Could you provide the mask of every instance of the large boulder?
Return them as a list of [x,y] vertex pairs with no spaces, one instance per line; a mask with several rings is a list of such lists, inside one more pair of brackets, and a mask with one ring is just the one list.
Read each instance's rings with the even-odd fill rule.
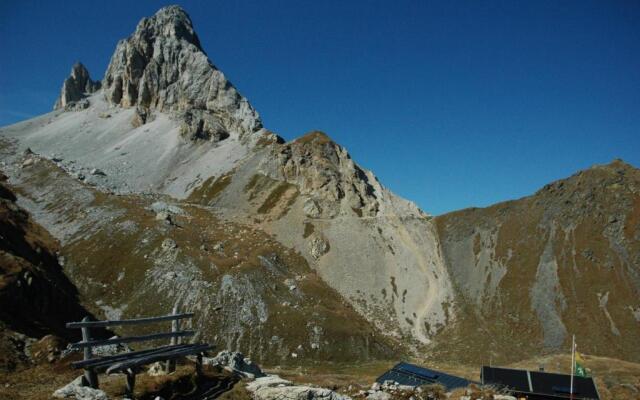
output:
[[57,390],[53,393],[53,397],[57,398],[83,400],[108,400],[108,397],[104,391],[86,386],[83,386],[83,376],[79,376],[75,380],[63,387]]
[[257,364],[253,363],[250,359],[244,357],[243,353],[225,350],[218,353],[217,357],[203,359],[203,363],[209,365],[215,365],[220,366],[230,371],[238,374],[244,377],[252,379],[257,378],[264,377],[265,375]]
[[268,375],[263,377],[258,378],[251,382],[247,386],[247,390],[252,393],[265,388],[277,387],[292,386],[292,382],[287,380],[283,379],[276,375]]
[[283,379],[277,376],[267,376],[257,379],[247,385],[247,390],[251,393],[254,400],[352,400],[347,396],[341,395],[329,389],[324,388],[320,388],[302,385],[294,385],[289,381]]

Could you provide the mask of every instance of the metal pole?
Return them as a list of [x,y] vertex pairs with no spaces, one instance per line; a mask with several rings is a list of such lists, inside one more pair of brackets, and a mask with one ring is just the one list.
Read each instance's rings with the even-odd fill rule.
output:
[[573,386],[574,378],[575,358],[575,335],[573,335],[572,338],[572,348],[571,367],[570,388],[570,399],[573,399]]
[[[171,359],[172,360],[167,360],[166,365],[166,369],[168,374],[169,373],[176,371],[175,370],[176,365],[175,360]],[[173,320],[172,322],[172,326],[171,331],[176,333],[179,329],[179,320]],[[178,338],[173,336],[170,340],[170,345],[174,345],[178,344]],[[178,308],[177,304],[175,304],[172,311],[173,315],[179,314],[178,313]]]
[[[85,369],[84,373],[84,377],[87,384],[94,389],[98,389],[98,379],[97,375],[95,371],[91,369]],[[87,342],[91,340],[90,332],[88,327],[82,327],[81,329],[83,342]],[[83,349],[84,360],[88,360],[92,358],[92,349],[90,346]],[[82,321],[87,322],[89,321],[89,317],[84,317]]]

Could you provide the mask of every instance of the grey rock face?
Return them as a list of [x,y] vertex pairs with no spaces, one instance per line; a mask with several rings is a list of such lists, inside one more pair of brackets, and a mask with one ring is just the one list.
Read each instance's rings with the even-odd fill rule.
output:
[[57,390],[53,393],[53,397],[58,398],[67,398],[81,400],[108,400],[108,397],[104,391],[85,386],[83,386],[83,376],[79,376],[75,380],[63,387]]
[[329,251],[329,245],[324,238],[318,235],[314,235],[309,242],[310,252],[313,258],[317,260],[318,259]]
[[244,357],[242,353],[225,350],[221,352],[214,358],[205,358],[203,363],[210,365],[218,365],[229,369],[234,372],[251,379],[262,377],[266,376],[265,375],[257,364],[253,363],[250,359]]
[[276,375],[270,375],[258,378],[247,385],[247,389],[255,400],[351,400],[350,397],[337,393],[329,389],[302,385],[295,385],[291,382],[283,379]]
[[62,87],[60,96],[56,101],[53,109],[78,110],[88,108],[89,104],[85,97],[90,94],[96,92],[100,87],[102,83],[91,80],[89,73],[85,66],[79,62],[73,65],[70,76],[64,82]]
[[378,214],[380,206],[378,183],[353,161],[346,150],[334,142],[325,134],[317,130],[282,146],[275,146],[271,154],[260,163],[260,170],[274,179],[288,182],[297,186],[302,194],[311,196],[304,206],[304,213],[311,218],[329,218],[340,214],[355,215],[362,217],[372,217]]
[[[257,113],[217,68],[213,66],[202,49],[189,17],[178,5],[161,8],[154,16],[142,20],[129,38],[119,42],[110,62],[103,82],[106,98],[111,104],[126,107],[137,106],[139,110],[150,109],[172,112],[182,119],[182,134],[191,139],[223,140],[233,133],[243,136],[255,132],[263,126]],[[134,123],[144,123],[144,118],[140,118]]]

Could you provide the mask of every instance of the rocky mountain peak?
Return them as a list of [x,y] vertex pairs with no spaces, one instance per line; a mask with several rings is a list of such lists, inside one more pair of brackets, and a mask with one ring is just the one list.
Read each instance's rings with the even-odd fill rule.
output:
[[570,177],[553,182],[546,185],[535,194],[540,195],[545,195],[552,194],[556,196],[560,195],[583,196],[594,192],[615,190],[622,189],[634,193],[640,193],[640,170],[620,159],[616,159],[609,163],[601,165],[595,165],[587,169],[578,172]]
[[112,57],[103,81],[104,90],[108,103],[123,107],[136,107],[138,113],[134,119],[136,125],[144,122],[153,110],[171,113],[182,122],[181,130],[184,136],[190,139],[201,139],[219,141],[234,135],[242,137],[263,128],[259,116],[249,103],[208,59],[193,28],[191,20],[185,11],[177,6],[169,6],[161,9],[152,17],[142,19],[137,26],[136,31],[128,38],[119,42]]
[[312,131],[288,143],[273,147],[270,155],[263,160],[260,169],[273,178],[291,183],[297,186],[303,195],[308,195],[313,203],[314,215],[326,217],[334,217],[341,214],[345,214],[371,217],[378,214],[380,206],[380,201],[379,197],[382,189],[373,175],[359,167],[351,158],[347,150],[336,143],[326,134],[320,131]]
[[65,79],[62,87],[60,97],[55,101],[54,110],[60,109],[83,108],[84,104],[88,105],[88,103],[78,103],[88,95],[96,91],[100,88],[100,82],[98,82],[91,80],[89,73],[85,66],[81,63],[77,62],[73,66],[69,77]]
[[199,39],[193,28],[192,22],[188,14],[179,6],[174,5],[161,8],[153,17],[143,18],[138,24],[134,36],[150,38],[155,37],[163,37],[174,38],[177,40],[183,40],[195,46],[202,51]]
[[638,170],[634,166],[630,164],[619,158],[616,158],[607,164],[601,165],[595,165],[589,169],[602,170],[606,170],[615,174],[624,175],[628,173],[632,173]]

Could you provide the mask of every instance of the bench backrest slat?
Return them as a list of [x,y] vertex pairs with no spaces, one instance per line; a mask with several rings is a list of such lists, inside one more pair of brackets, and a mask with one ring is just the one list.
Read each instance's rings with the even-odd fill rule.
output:
[[190,348],[175,349],[159,354],[158,353],[145,355],[133,360],[126,360],[115,363],[108,368],[107,369],[107,374],[124,370],[137,365],[148,364],[169,358],[174,358],[185,355],[192,354],[196,352],[204,351],[213,346],[205,344]]
[[108,356],[100,356],[102,357],[86,360],[71,362],[72,367],[77,368],[83,368],[86,366],[94,367],[103,364],[110,364],[119,361],[129,359],[129,358],[152,353],[165,351],[169,349],[176,348],[180,349],[183,348],[193,347],[193,344],[183,344],[185,345],[172,346],[170,345],[154,348],[120,353]]
[[76,349],[81,348],[93,347],[107,345],[137,342],[153,340],[167,338],[192,336],[196,333],[193,331],[177,331],[175,332],[157,333],[139,336],[123,337],[102,340],[84,341],[71,344],[71,347]]
[[164,321],[184,319],[193,317],[195,313],[183,313],[181,314],[177,314],[155,317],[150,317],[125,320],[116,320],[94,321],[71,322],[66,324],[66,328],[101,327],[131,325],[145,324]]

